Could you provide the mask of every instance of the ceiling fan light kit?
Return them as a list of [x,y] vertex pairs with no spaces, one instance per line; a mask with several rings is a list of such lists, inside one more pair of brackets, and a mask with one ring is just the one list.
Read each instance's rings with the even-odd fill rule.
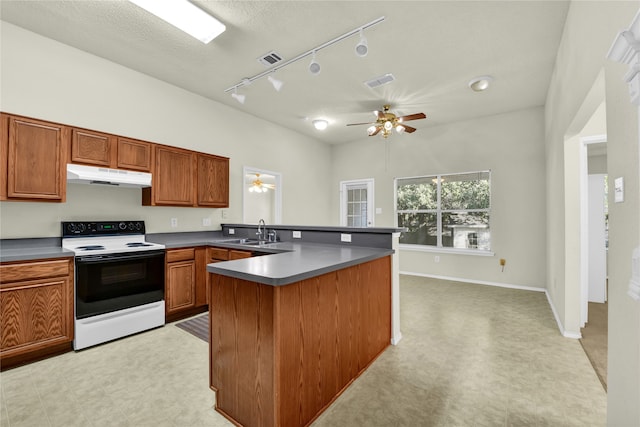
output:
[[488,76],[480,76],[473,79],[468,83],[469,88],[476,92],[480,92],[484,91],[489,88],[490,85],[493,80],[493,77],[486,75]]
[[383,111],[376,110],[373,112],[377,119],[374,123],[355,123],[347,124],[347,126],[362,125],[370,125],[367,129],[368,136],[374,136],[380,133],[383,138],[387,138],[392,132],[394,128],[397,133],[414,133],[417,129],[403,123],[407,121],[422,119],[426,118],[425,113],[416,113],[399,117],[389,111],[390,109],[390,105],[384,105]]

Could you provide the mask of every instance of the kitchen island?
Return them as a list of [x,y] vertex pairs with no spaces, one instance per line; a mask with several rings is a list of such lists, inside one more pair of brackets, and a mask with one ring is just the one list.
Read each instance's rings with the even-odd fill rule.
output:
[[303,426],[311,423],[358,377],[392,341],[392,248],[366,247],[328,244],[283,242],[267,245],[277,254],[208,265],[206,270],[211,274],[210,303],[210,386],[216,393],[216,410],[237,424],[245,426]]

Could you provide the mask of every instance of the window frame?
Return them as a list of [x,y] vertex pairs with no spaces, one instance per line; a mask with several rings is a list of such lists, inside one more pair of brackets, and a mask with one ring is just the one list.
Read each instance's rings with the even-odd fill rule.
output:
[[[397,228],[399,214],[410,213],[416,214],[420,213],[436,215],[437,237],[436,245],[431,245],[408,243],[399,243],[400,249],[410,250],[422,252],[453,253],[469,255],[486,256],[494,256],[492,249],[493,244],[492,233],[492,217],[491,213],[492,199],[492,173],[491,169],[466,172],[431,174],[417,176],[401,177],[394,178],[394,223]],[[489,218],[488,222],[489,226],[489,249],[467,248],[459,248],[442,246],[442,220],[443,214],[452,213],[482,213],[487,212]],[[489,188],[489,207],[485,209],[442,209],[441,190],[441,183],[449,177],[471,174],[484,174],[488,174]],[[413,179],[436,179],[436,209],[424,209],[398,210],[398,182],[404,180],[410,180]]]

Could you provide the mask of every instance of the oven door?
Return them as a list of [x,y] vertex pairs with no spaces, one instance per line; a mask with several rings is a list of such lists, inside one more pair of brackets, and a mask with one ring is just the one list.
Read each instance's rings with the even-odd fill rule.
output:
[[75,258],[76,274],[76,318],[80,319],[163,300],[164,296],[164,269],[165,252],[161,250],[126,253],[80,256]]

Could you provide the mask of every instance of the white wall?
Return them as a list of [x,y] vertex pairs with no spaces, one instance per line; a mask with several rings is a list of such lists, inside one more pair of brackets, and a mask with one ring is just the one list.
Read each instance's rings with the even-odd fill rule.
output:
[[[230,157],[230,207],[223,221],[221,209],[154,207],[141,207],[140,190],[114,189],[68,185],[67,204],[1,202],[0,238],[60,236],[60,220],[85,219],[144,219],[150,232],[190,231],[219,229],[220,222],[242,222],[242,166],[249,165],[283,173],[283,224],[322,225],[329,223],[329,187],[320,185],[313,194],[306,192],[304,176],[324,176],[330,168],[330,147],[316,140],[251,116],[110,62],[27,31],[2,21],[1,30],[0,90],[2,94],[0,107],[2,111],[63,123],[140,139]],[[170,228],[170,217],[178,218],[179,228]],[[212,219],[212,227],[201,226],[204,216]]]
[[[440,263],[434,263],[434,253],[401,250],[400,263],[401,271],[523,286],[544,287],[546,270],[544,252],[545,245],[544,146],[543,108],[535,108],[434,127],[426,127],[411,135],[393,135],[386,141],[380,138],[371,138],[335,147],[333,151],[332,206],[333,221],[338,221],[339,203],[339,181],[374,177],[376,207],[382,209],[382,214],[376,215],[375,226],[394,226],[394,177],[401,177],[486,170],[492,170],[491,246],[496,256],[490,257],[439,253]],[[389,146],[388,170],[385,162],[386,142]],[[506,258],[506,267],[502,273],[499,258]]]
[[548,291],[561,320],[565,325],[579,323],[579,298],[567,299],[568,291],[565,285],[565,250],[565,219],[564,156],[565,152],[564,141],[577,134],[576,125],[584,126],[587,120],[576,122],[577,116],[595,112],[599,104],[594,103],[590,113],[581,106],[589,101],[589,93],[604,66],[607,133],[607,168],[610,177],[625,176],[627,188],[625,203],[613,205],[610,193],[609,205],[610,219],[609,240],[609,343],[608,376],[608,426],[640,426],[640,359],[637,354],[640,343],[639,308],[625,294],[630,274],[631,251],[638,243],[639,228],[638,213],[638,122],[635,110],[630,104],[626,86],[622,80],[626,70],[619,64],[612,64],[604,58],[618,31],[628,27],[638,9],[638,2],[612,2],[608,1],[586,2],[577,1],[571,4],[545,108],[545,126],[547,181],[547,227]]

